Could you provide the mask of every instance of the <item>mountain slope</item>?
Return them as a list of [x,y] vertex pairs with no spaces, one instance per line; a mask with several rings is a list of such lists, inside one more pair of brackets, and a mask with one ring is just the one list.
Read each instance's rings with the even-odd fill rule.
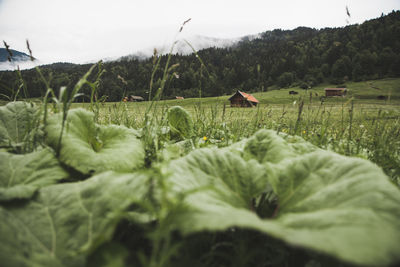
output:
[[[30,60],[30,56],[25,53],[11,49],[10,50],[12,54],[11,60],[14,61],[26,61]],[[0,48],[0,62],[5,62],[9,61],[9,56],[10,58],[9,52],[4,48]]]

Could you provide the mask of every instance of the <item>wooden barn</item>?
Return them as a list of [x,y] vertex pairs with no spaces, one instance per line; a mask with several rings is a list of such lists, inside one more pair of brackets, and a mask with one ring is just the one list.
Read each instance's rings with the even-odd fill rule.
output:
[[347,92],[347,88],[325,88],[325,95],[326,97],[333,96],[346,96]]
[[231,102],[231,107],[252,107],[256,106],[259,102],[255,97],[250,94],[245,93],[238,90],[234,95],[229,98],[230,104]]
[[123,101],[125,102],[129,101],[130,102],[139,102],[144,101],[144,98],[140,96],[136,96],[130,95],[131,96],[124,97]]

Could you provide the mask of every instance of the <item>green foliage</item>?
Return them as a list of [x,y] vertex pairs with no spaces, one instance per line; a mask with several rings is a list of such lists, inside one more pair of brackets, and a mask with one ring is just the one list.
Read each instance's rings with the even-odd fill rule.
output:
[[280,87],[285,88],[283,87],[288,87],[292,84],[295,79],[293,73],[289,72],[284,72],[283,74],[278,77],[277,84]]
[[93,267],[125,267],[126,265],[125,263],[129,255],[129,251],[123,246],[117,243],[110,242],[105,244],[95,251],[88,259],[86,266]]
[[[392,185],[380,169],[365,160],[347,158],[334,153],[320,150],[302,141],[298,143],[289,143],[271,131],[261,131],[249,140],[243,152],[249,158],[253,151],[253,159],[246,161],[227,148],[220,150],[198,150],[181,159],[171,162],[172,174],[170,180],[175,191],[180,193],[191,192],[184,201],[190,208],[186,213],[182,213],[175,222],[177,229],[186,234],[205,231],[220,231],[235,227],[255,229],[281,239],[293,245],[305,247],[331,255],[352,263],[363,265],[386,265],[399,260],[397,243],[400,238],[400,231],[396,224],[400,216],[400,191]],[[254,212],[257,208],[257,198],[270,190],[267,185],[271,186],[278,200],[274,213],[267,219],[260,219]],[[264,149],[254,149],[257,144]]]
[[0,107],[0,148],[4,148],[13,152],[22,153],[31,151],[37,146],[36,141],[40,132],[38,129],[39,118],[38,120],[38,110],[32,103],[22,102],[9,102],[7,105]]
[[0,169],[2,170],[0,174],[0,202],[9,201],[16,199],[26,199],[31,198],[36,191],[41,187],[57,183],[58,181],[67,179],[69,175],[60,165],[52,150],[48,149],[43,149],[43,150],[21,155],[17,155],[4,152],[0,152]]
[[168,123],[172,133],[182,139],[189,138],[192,136],[193,132],[193,122],[191,116],[186,110],[179,106],[170,107],[167,113],[167,117]]
[[3,266],[85,266],[86,258],[90,251],[112,237],[113,231],[125,210],[134,203],[140,203],[146,191],[146,175],[140,174],[120,174],[112,172],[106,172],[83,182],[69,183],[49,186],[41,189],[32,201],[23,203],[19,205],[5,205],[0,208],[0,234],[2,238],[0,245],[0,258]]
[[337,82],[335,83],[340,83],[344,81],[345,79],[349,79],[349,76],[350,78],[352,74],[351,63],[351,59],[347,56],[343,56],[340,58],[333,64],[332,69],[332,78],[336,80]]
[[[105,126],[94,123],[94,114],[82,109],[76,109],[70,111],[66,120],[66,130],[62,133],[62,114],[56,114],[49,118],[48,123],[45,129],[47,136],[46,142],[56,150],[60,151],[59,159],[64,164],[75,169],[83,174],[89,174],[101,172],[107,170],[113,170],[123,172],[131,171],[144,165],[144,151],[141,142],[138,140],[136,131],[122,126],[111,125]],[[63,135],[61,145],[59,142],[61,134]]]

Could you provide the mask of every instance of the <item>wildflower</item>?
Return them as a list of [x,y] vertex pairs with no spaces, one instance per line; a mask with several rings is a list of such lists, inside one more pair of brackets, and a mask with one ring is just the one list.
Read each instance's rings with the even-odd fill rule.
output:
[[364,125],[362,124],[358,126],[361,128],[364,128]]
[[224,137],[222,137],[221,139],[223,142],[224,138]]
[[303,134],[306,134],[306,132],[307,131],[303,130]]
[[204,141],[207,141],[208,138],[205,136],[203,138]]

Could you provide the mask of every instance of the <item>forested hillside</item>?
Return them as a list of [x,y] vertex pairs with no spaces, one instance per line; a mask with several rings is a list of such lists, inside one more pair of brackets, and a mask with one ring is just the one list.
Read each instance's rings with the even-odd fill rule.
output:
[[[175,64],[171,77],[167,82],[163,95],[164,99],[179,96],[189,97],[198,96],[200,91],[203,97],[230,94],[237,89],[253,92],[271,90],[296,84],[303,88],[312,87],[323,82],[342,84],[349,80],[356,81],[389,77],[400,77],[400,11],[394,11],[389,14],[366,22],[360,25],[351,25],[340,28],[327,28],[319,30],[303,27],[292,30],[275,30],[262,33],[259,38],[252,40],[244,39],[233,47],[227,48],[211,48],[198,51],[199,60],[195,54],[187,55],[172,55],[170,66]],[[151,77],[155,62],[154,58],[143,60],[125,58],[118,61],[103,63],[105,71],[101,78],[98,88],[98,96],[107,96],[107,101],[120,101],[124,95],[136,95],[148,98]],[[71,90],[77,80],[87,71],[90,66],[60,63],[41,67],[44,77],[50,81],[50,86],[57,91],[62,85]],[[29,97],[37,97],[44,94],[45,86],[35,69],[22,71],[22,77],[28,90]],[[12,90],[16,91],[22,82],[14,71],[0,72],[0,94],[10,95]],[[155,72],[153,90],[160,85],[167,56],[163,55],[160,64],[160,68]],[[86,92],[89,96],[89,87]]]

